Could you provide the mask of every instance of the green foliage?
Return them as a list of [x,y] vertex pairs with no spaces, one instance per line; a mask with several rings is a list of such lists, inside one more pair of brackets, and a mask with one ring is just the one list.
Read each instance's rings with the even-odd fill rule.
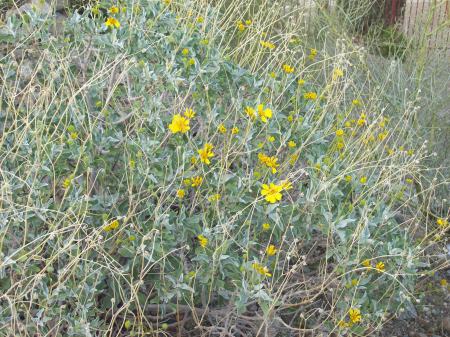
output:
[[[254,336],[264,324],[281,334],[301,326],[328,331],[339,328],[359,335],[376,327],[379,322],[409,303],[423,248],[415,243],[409,227],[398,222],[395,216],[417,205],[418,199],[412,180],[420,181],[426,149],[403,145],[408,133],[404,126],[410,115],[399,123],[370,92],[361,92],[351,82],[362,74],[350,65],[360,54],[346,62],[342,57],[330,58],[323,49],[314,54],[308,41],[285,42],[293,53],[280,54],[246,39],[257,24],[247,23],[245,31],[236,31],[235,21],[220,30],[210,20],[221,15],[212,9],[208,16],[180,5],[157,1],[123,3],[114,15],[121,28],[105,27],[105,20],[92,9],[71,15],[61,35],[52,34],[52,22],[37,15],[10,19],[5,25],[11,33],[2,43],[6,50],[0,59],[1,88],[0,97],[2,207],[0,227],[0,330],[8,334],[53,334],[57,336],[138,335],[177,331],[185,335],[243,331]],[[242,48],[267,66],[252,72],[224,53],[223,41]],[[168,131],[175,115],[185,113],[186,109],[194,109],[187,133]],[[281,201],[270,203],[261,193],[270,182],[281,186]],[[199,151],[208,143],[213,145],[210,164],[200,162]],[[265,124],[258,114],[260,103],[274,113]],[[261,153],[277,159],[276,172],[262,160]],[[360,309],[362,321],[350,322],[349,308]],[[433,223],[429,226],[437,233],[445,232]],[[267,33],[263,39],[272,40],[278,37]],[[192,183],[197,176],[203,179],[200,185]],[[304,316],[318,311],[307,322]],[[35,64],[29,56],[40,55]]]

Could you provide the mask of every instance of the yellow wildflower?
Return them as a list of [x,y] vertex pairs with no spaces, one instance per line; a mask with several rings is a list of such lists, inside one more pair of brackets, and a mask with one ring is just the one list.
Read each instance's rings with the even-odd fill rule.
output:
[[266,41],[261,40],[260,42],[261,46],[263,46],[264,47],[272,50],[273,49],[276,47],[273,43]]
[[201,234],[197,236],[197,238],[201,247],[203,248],[207,248],[206,247],[208,243],[208,239],[203,235]]
[[270,203],[274,203],[281,200],[282,196],[281,192],[283,188],[281,185],[275,185],[277,184],[270,183],[269,185],[265,184],[262,185],[261,195],[264,196],[266,201]]
[[292,183],[287,179],[280,182],[282,183],[280,184],[283,190],[289,190],[293,188],[292,185]]
[[210,196],[208,199],[210,202],[217,201],[219,201],[221,198],[221,194],[216,193],[216,194]]
[[272,256],[276,254],[278,250],[275,246],[275,245],[272,244],[270,245],[266,248],[266,252],[268,256]]
[[218,127],[218,131],[223,134],[225,134],[227,131],[226,127],[222,124],[221,123]]
[[308,57],[309,57],[310,60],[314,60],[317,54],[317,50],[313,48],[311,50],[310,48],[310,53]]
[[252,119],[254,119],[256,117],[256,113],[254,108],[247,106],[245,109],[245,111],[247,115],[248,116]]
[[182,133],[186,133],[189,129],[190,131],[190,125],[189,127],[190,120],[181,116],[180,114],[177,114],[173,116],[172,122],[169,126],[170,131],[175,134],[176,133],[180,132]]
[[191,181],[191,186],[193,187],[197,187],[201,185],[203,181],[203,178],[200,176],[195,176],[197,177],[193,177]]
[[366,184],[367,180],[367,178],[368,177],[364,176],[360,178],[360,183],[362,184]]
[[268,136],[267,140],[270,142],[274,142],[275,141],[275,137],[273,136]]
[[440,285],[444,287],[446,287],[448,283],[446,279],[441,279],[440,281]]
[[440,227],[444,228],[448,226],[448,220],[443,218],[438,218],[436,222],[437,222],[437,223]]
[[117,219],[113,221],[107,225],[103,227],[103,229],[105,232],[109,232],[110,231],[118,228],[119,226],[119,222]]
[[288,146],[291,148],[297,147],[296,146],[296,145],[295,141],[292,141],[292,140],[288,142]]
[[262,266],[262,265],[256,262],[252,264],[253,269],[254,269],[260,274],[264,276],[271,277],[272,275],[269,271],[269,270],[266,266]]
[[385,265],[384,263],[380,261],[380,262],[377,263],[375,267],[378,272],[380,272],[380,273],[385,271]]
[[277,163],[278,159],[274,156],[270,157],[264,154],[265,153],[260,153],[259,152],[258,157],[261,163],[265,164],[268,167],[272,169],[272,174],[275,174],[277,171],[277,167],[280,165]]
[[262,227],[264,231],[265,231],[269,230],[271,226],[270,225],[269,223],[265,223],[261,225],[263,226]]
[[119,13],[119,8],[117,6],[113,6],[109,8],[109,12],[112,14],[116,14]]
[[351,182],[352,180],[352,176],[348,175],[347,176],[346,174],[345,179],[347,182]]
[[116,19],[112,17],[109,17],[105,23],[105,26],[109,27],[113,27],[118,28],[120,27],[120,22]]
[[337,137],[342,137],[344,134],[344,130],[340,129],[338,129],[335,134],[336,134]]
[[214,156],[214,155],[213,151],[212,153],[213,145],[209,143],[206,143],[202,149],[198,150],[198,152],[201,162],[206,164],[209,165],[210,163],[209,157],[210,158]]
[[356,323],[360,322],[362,317],[361,316],[360,310],[355,308],[353,308],[349,310],[349,316],[350,320],[352,323]]
[[283,71],[288,74],[293,73],[295,69],[296,68],[289,66],[291,65],[285,64],[283,64],[282,67]]
[[239,128],[237,127],[233,127],[231,131],[232,134],[236,134],[239,133]]
[[275,79],[276,77],[276,73],[272,71],[272,72],[269,73],[269,75],[270,77]]
[[185,190],[183,189],[178,189],[176,193],[177,197],[181,199],[184,198],[185,194]]
[[203,23],[204,22],[204,18],[202,16],[198,16],[200,17],[197,17],[197,22],[199,23]]
[[252,20],[248,19],[245,21],[246,26],[247,25],[248,26],[252,24]]
[[359,282],[358,279],[352,279],[351,282],[352,287],[353,286],[357,286]]
[[362,261],[362,265],[365,267],[367,267],[367,268],[371,266],[371,261],[368,259],[364,259],[366,260]]
[[308,100],[316,100],[317,98],[317,93],[313,92],[307,92],[304,94],[304,98]]
[[190,119],[194,118],[196,114],[194,110],[190,108],[187,108],[184,113],[184,116],[189,119]]
[[272,118],[272,110],[269,108],[264,109],[264,105],[263,104],[259,104],[257,107],[257,111],[259,116],[260,116],[262,122],[266,123],[268,119]]
[[356,99],[353,99],[352,101],[352,105],[358,106],[362,105],[361,104],[360,100]]
[[303,86],[305,84],[305,80],[303,79],[299,79],[297,82],[299,86]]
[[182,51],[182,54],[186,56],[187,55],[189,54],[189,49],[188,48],[184,48]]
[[339,68],[335,68],[333,71],[332,78],[334,80],[336,80],[344,75],[344,74],[343,70]]
[[184,185],[189,186],[193,185],[192,184],[192,180],[189,178],[187,178],[183,180]]
[[242,21],[238,21],[237,23],[237,27],[240,32],[241,30],[241,32],[245,30],[245,26],[243,22]]
[[69,188],[72,182],[72,179],[70,178],[66,178],[63,183],[62,185],[64,189],[65,189]]

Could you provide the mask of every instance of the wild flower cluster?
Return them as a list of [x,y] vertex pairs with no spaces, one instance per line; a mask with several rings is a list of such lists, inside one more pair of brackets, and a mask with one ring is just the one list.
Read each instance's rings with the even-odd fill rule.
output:
[[[208,18],[167,1],[151,1],[94,7],[70,17],[62,36],[52,36],[44,18],[31,18],[27,25],[37,28],[31,36],[18,17],[6,23],[14,33],[13,41],[42,55],[31,78],[24,79],[23,64],[17,61],[17,53],[9,52],[0,58],[0,70],[4,85],[0,93],[2,136],[2,193],[0,281],[0,326],[3,331],[78,336],[92,336],[108,330],[114,336],[123,331],[136,336],[163,330],[178,331],[184,335],[217,334],[223,329],[252,331],[265,324],[281,331],[302,327],[365,333],[409,301],[421,249],[413,244],[411,233],[394,216],[410,202],[424,151],[403,146],[401,125],[344,83],[353,71],[352,67],[328,62],[320,50],[305,42],[295,64],[287,58],[265,71],[253,73],[223,55],[217,36],[210,35]],[[277,51],[277,45],[266,32],[254,44],[270,57]],[[229,29],[239,38],[258,23],[244,18]],[[440,236],[448,229],[448,219],[442,216],[431,225]],[[304,314],[311,310],[318,313],[307,321]],[[223,325],[224,314],[234,324]]]

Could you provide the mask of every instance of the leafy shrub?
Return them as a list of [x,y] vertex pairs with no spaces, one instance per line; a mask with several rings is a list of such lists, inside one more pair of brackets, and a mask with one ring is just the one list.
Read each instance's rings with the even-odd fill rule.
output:
[[[285,335],[299,329],[368,333],[401,307],[408,307],[423,248],[415,242],[408,224],[399,220],[402,214],[414,220],[422,217],[408,208],[419,200],[415,190],[426,167],[420,163],[427,155],[424,147],[412,148],[403,146],[408,130],[403,126],[413,112],[412,106],[399,121],[389,115],[375,98],[358,91],[351,74],[360,72],[342,57],[331,58],[305,42],[294,41],[282,59],[270,34],[263,34],[264,42],[244,40],[257,24],[248,18],[220,31],[213,25],[214,9],[207,16],[168,1],[151,1],[111,7],[106,22],[96,7],[68,19],[63,34],[53,36],[51,19],[31,15],[25,23],[14,17],[5,24],[10,34],[1,60],[2,196],[0,287],[0,328],[8,334],[53,334],[57,336],[139,335],[178,332],[184,335]],[[268,67],[251,72],[223,53],[223,41],[230,41],[258,58]],[[432,231],[441,235],[447,227],[446,219],[430,218]]]

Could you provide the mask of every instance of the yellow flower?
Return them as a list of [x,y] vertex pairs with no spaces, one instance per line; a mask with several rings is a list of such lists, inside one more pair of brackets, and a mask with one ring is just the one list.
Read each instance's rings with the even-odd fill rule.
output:
[[266,248],[266,252],[268,256],[272,256],[276,254],[278,250],[272,243],[271,245],[270,245]]
[[269,75],[270,77],[275,79],[276,77],[276,73],[272,71],[272,72],[269,73]]
[[94,16],[98,16],[100,12],[99,8],[100,7],[96,6],[92,8],[91,11]]
[[62,185],[64,189],[65,189],[69,188],[72,182],[72,179],[70,178],[66,178],[63,183]]
[[359,282],[358,279],[352,279],[351,282],[352,287],[353,286],[357,286]]
[[112,27],[119,28],[120,26],[120,22],[116,19],[112,17],[109,17],[105,23],[106,26],[108,27]]
[[252,24],[252,20],[248,19],[245,21],[246,26],[247,25],[248,26]]
[[197,19],[198,24],[199,23],[203,23],[204,22],[204,18],[201,16],[200,15]]
[[448,283],[446,279],[441,279],[440,281],[440,285],[444,287],[446,287]]
[[194,156],[192,156],[190,160],[191,164],[194,165],[197,163],[197,158]]
[[364,259],[366,260],[362,261],[362,265],[365,267],[367,267],[367,268],[371,266],[371,261],[368,259]]
[[217,201],[219,201],[221,198],[221,194],[216,193],[216,194],[210,196],[208,199],[210,202]]
[[209,143],[206,143],[203,148],[203,149],[198,150],[198,152],[201,162],[206,164],[209,165],[210,163],[209,157],[210,158],[214,156],[214,155],[213,151],[212,153],[213,145]]
[[270,142],[274,142],[275,141],[275,137],[274,136],[270,136],[266,139]]
[[380,262],[377,263],[375,267],[378,272],[380,272],[380,273],[385,271],[385,265],[384,263],[380,261]]
[[262,227],[264,231],[268,231],[270,228],[271,227],[269,223],[266,223],[262,224]]
[[195,64],[195,59],[194,58],[190,58],[188,61],[188,65],[191,66]]
[[260,153],[259,152],[258,157],[261,163],[272,169],[272,174],[274,174],[277,172],[277,168],[279,165],[277,162],[278,159],[274,156],[270,157],[262,153]]
[[189,108],[185,110],[184,115],[186,118],[190,119],[194,118],[196,114],[194,110],[190,108]]
[[227,131],[226,127],[222,124],[221,123],[218,127],[218,131],[223,134],[225,134]]
[[296,146],[296,145],[295,141],[292,141],[292,140],[288,142],[288,146],[291,148],[297,147]]
[[177,114],[173,116],[172,122],[169,126],[170,131],[175,134],[176,133],[180,132],[182,133],[186,133],[189,129],[190,131],[190,125],[189,127],[190,120],[183,117],[179,114]]
[[282,196],[281,192],[283,188],[282,186],[271,183],[269,185],[265,184],[262,185],[261,195],[264,196],[266,201],[270,203],[274,203],[281,200]]
[[256,262],[252,264],[253,269],[254,269],[260,274],[264,276],[271,277],[272,275],[269,271],[269,270],[266,266],[262,266],[262,265]]
[[282,67],[283,71],[288,74],[293,73],[295,69],[296,68],[289,66],[291,65],[285,64],[283,64]]
[[268,119],[272,118],[272,110],[269,108],[264,109],[264,105],[263,104],[259,104],[257,107],[257,110],[258,114],[263,122],[266,123]]
[[72,140],[76,140],[78,137],[78,133],[76,132],[72,132],[70,133],[70,137]]
[[364,176],[360,178],[360,183],[362,184],[366,184],[367,180],[367,178],[368,177]]
[[293,154],[290,156],[289,163],[292,165],[294,165],[297,161],[299,157],[299,154]]
[[268,41],[265,41],[261,40],[260,42],[261,46],[263,46],[264,47],[272,50],[273,49],[276,47],[274,44]]
[[336,80],[344,75],[344,74],[343,70],[339,68],[335,68],[333,72],[332,79],[335,80]]
[[208,243],[208,239],[203,235],[201,234],[197,236],[197,238],[201,247],[203,248],[207,248],[206,247]]
[[255,110],[254,108],[247,106],[245,109],[245,111],[247,115],[248,116],[252,119],[254,119],[256,117]]
[[352,180],[352,176],[348,175],[347,176],[346,174],[345,179],[347,182],[351,182]]
[[360,106],[361,105],[361,101],[357,99],[353,99],[352,102],[352,104],[356,106]]
[[361,316],[360,310],[355,308],[353,308],[349,310],[349,316],[350,320],[352,323],[356,323],[360,322],[362,317]]
[[113,221],[107,225],[103,227],[103,229],[105,232],[109,232],[110,231],[118,228],[119,226],[119,221],[117,220],[115,220]]
[[187,55],[189,54],[189,49],[188,48],[184,48],[182,51],[182,54],[186,56]]
[[239,133],[239,128],[235,127],[233,127],[231,131],[232,134],[236,134]]
[[193,181],[189,178],[187,178],[183,180],[184,185],[189,186],[191,186],[192,182]]
[[288,190],[292,189],[292,183],[287,179],[282,181],[281,182],[281,186],[283,190]]
[[444,228],[448,226],[448,220],[443,218],[439,218],[437,219],[437,223],[440,227]]
[[109,8],[109,12],[112,14],[116,14],[119,13],[119,8],[117,6],[113,6]]
[[191,181],[191,186],[193,187],[197,187],[201,185],[203,181],[203,178],[200,176],[195,176],[197,177],[193,177]]
[[299,79],[297,82],[299,86],[303,86],[305,84],[305,80],[303,79]]
[[340,129],[338,129],[335,134],[336,134],[337,137],[342,137],[344,134],[344,130]]
[[304,98],[308,100],[316,100],[317,98],[317,93],[313,92],[308,92],[304,94]]
[[405,182],[406,180],[406,183],[411,184],[413,183],[413,179],[409,178],[406,178]]
[[237,23],[237,27],[240,32],[241,30],[241,32],[245,30],[245,26],[243,22],[242,21],[238,21]]
[[185,194],[185,190],[183,189],[178,189],[176,193],[177,197],[181,199],[184,198]]

